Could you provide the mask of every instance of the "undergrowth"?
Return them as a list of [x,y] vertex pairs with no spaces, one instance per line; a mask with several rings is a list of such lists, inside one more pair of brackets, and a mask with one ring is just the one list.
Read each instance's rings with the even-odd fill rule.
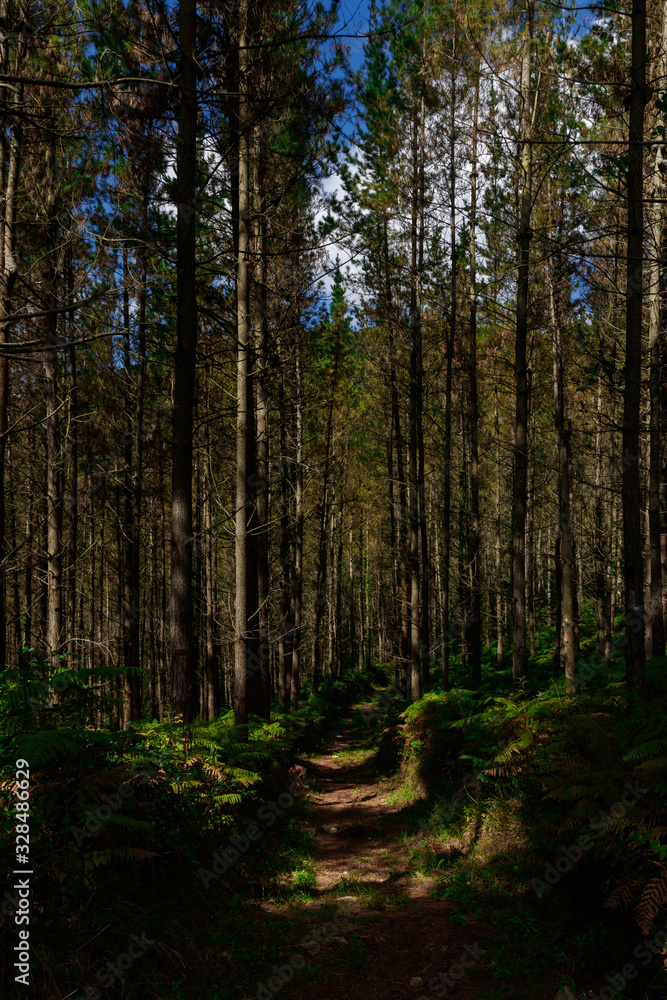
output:
[[[265,915],[259,921],[245,910],[243,902],[276,893],[281,879],[311,847],[312,835],[302,823],[302,797],[308,786],[304,755],[313,750],[352,701],[370,691],[376,670],[327,683],[295,712],[281,713],[275,708],[273,721],[251,720],[246,742],[229,712],[211,721],[184,725],[180,719],[135,723],[126,731],[92,727],[90,716],[111,708],[98,692],[99,676],[64,669],[47,683],[43,673],[5,671],[0,677],[0,701],[5,707],[0,724],[0,833],[2,874],[7,888],[0,915],[3,961],[0,983],[3,997],[19,996],[25,988],[14,983],[12,950],[18,939],[15,922],[13,801],[17,759],[30,764],[31,970],[31,995],[38,999],[97,998],[113,986],[118,996],[154,999],[239,997],[241,986],[230,993],[210,984],[231,979],[238,982],[278,954],[281,939],[289,936],[289,927]],[[302,872],[300,889],[308,889],[308,871]]]
[[489,653],[481,689],[473,692],[466,686],[459,657],[453,657],[451,690],[443,691],[439,680],[414,705],[391,705],[377,721],[375,740],[378,770],[393,773],[420,798],[403,813],[410,826],[414,869],[435,879],[433,894],[453,903],[451,919],[462,924],[492,912],[498,948],[492,964],[499,997],[512,996],[512,984],[531,974],[551,981],[559,966],[578,999],[584,988],[601,989],[623,963],[633,963],[638,973],[615,996],[664,997],[667,960],[661,948],[654,947],[644,967],[642,945],[667,926],[667,662],[655,660],[646,665],[651,696],[644,701],[628,694],[623,683],[624,663],[618,652],[607,666],[584,641],[576,693],[569,697],[554,670],[550,644],[522,687],[514,688],[507,670],[498,670]]

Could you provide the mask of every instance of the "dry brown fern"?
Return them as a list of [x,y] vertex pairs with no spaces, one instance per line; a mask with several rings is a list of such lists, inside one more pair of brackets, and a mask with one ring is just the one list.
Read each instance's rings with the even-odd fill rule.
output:
[[613,909],[617,909],[623,907],[629,907],[637,898],[638,892],[643,880],[635,874],[624,877],[614,889],[604,903],[604,907]]
[[667,906],[667,867],[659,862],[654,862],[661,870],[661,874],[649,880],[642,892],[640,900],[636,908],[637,922],[640,930],[644,935],[648,934],[655,918],[662,908]]

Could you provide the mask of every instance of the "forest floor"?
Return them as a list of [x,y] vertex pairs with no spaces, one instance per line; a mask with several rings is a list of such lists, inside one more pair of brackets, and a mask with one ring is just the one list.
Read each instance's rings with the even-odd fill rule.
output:
[[[353,997],[368,1000],[422,1000],[426,997],[456,996],[459,1000],[513,997],[529,1000],[554,1000],[553,976],[540,983],[533,977],[501,986],[494,984],[501,916],[475,905],[464,917],[454,901],[442,898],[436,876],[419,870],[415,836],[410,834],[411,797],[398,776],[378,776],[360,711],[370,706],[357,705],[355,713],[343,721],[325,751],[303,761],[312,785],[306,819],[315,837],[310,857],[287,879],[288,901],[259,904],[266,914],[294,922],[295,954],[303,956],[307,966],[280,986],[280,978],[266,978],[246,997],[264,1000],[278,992],[290,1000],[346,1000]],[[457,852],[460,842],[438,844],[438,852],[447,857],[449,847]]]

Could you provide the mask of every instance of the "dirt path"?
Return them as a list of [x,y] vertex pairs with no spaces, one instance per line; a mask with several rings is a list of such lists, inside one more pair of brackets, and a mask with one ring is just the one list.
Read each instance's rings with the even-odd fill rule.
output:
[[[335,903],[350,920],[334,941],[327,942],[312,961],[319,966],[306,982],[302,973],[283,993],[295,1000],[349,1000],[387,1000],[454,995],[459,998],[481,998],[477,975],[489,966],[491,928],[469,919],[463,927],[450,922],[453,903],[431,897],[432,881],[410,873],[410,853],[404,838],[405,818],[400,816],[404,807],[377,779],[350,723],[344,725],[326,752],[314,758],[308,770],[315,783],[311,799],[311,819],[317,831],[317,845],[313,855],[317,892],[307,907],[313,909],[313,924],[317,925],[316,913],[323,903]],[[427,985],[441,973],[438,987]]]

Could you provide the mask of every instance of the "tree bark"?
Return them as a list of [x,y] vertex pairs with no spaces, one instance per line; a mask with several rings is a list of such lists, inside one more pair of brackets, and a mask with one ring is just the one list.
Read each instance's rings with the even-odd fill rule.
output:
[[[404,463],[404,447],[397,377],[396,338],[397,323],[389,263],[388,230],[388,221],[385,214],[383,221],[385,282],[390,368],[391,413],[390,430],[396,453],[396,469],[398,485],[398,516],[394,534],[395,542],[396,577],[396,602],[395,613],[399,623],[398,636],[397,661],[401,675],[407,682],[408,644],[408,612],[406,586],[408,582],[408,571],[406,555],[407,507],[407,488]],[[363,640],[360,632],[360,646]],[[391,479],[393,484],[393,469]]]
[[625,372],[623,426],[623,468],[622,483],[625,616],[627,645],[625,653],[627,686],[630,691],[642,695],[646,693],[642,547],[640,525],[641,500],[639,455],[642,343],[643,210],[643,147],[646,92],[646,0],[632,0],[631,90],[627,179],[627,199],[628,203]]
[[298,707],[301,678],[302,647],[303,548],[304,524],[303,497],[303,395],[301,365],[301,344],[300,335],[296,345],[295,367],[296,415],[295,489],[294,564],[294,580],[293,601],[294,619],[290,703],[293,710]]
[[[75,641],[77,629],[77,592],[78,512],[79,500],[78,477],[77,368],[74,322],[74,314],[72,310],[68,314],[69,364],[69,374],[70,378],[68,418],[69,430],[69,534],[68,561],[68,666],[73,669],[78,659]],[[66,281],[68,302],[73,300],[73,277],[72,250],[68,248],[66,259]]]
[[[651,211],[651,226],[649,312],[649,474],[648,507],[650,567],[650,584],[646,623],[647,637],[650,641],[649,656],[662,658],[665,654],[665,622],[661,544],[661,497],[660,492],[662,465],[661,414],[661,391],[663,342],[665,335],[662,319],[661,294],[664,284],[664,272],[661,263],[665,226],[666,161],[667,147],[657,147],[654,151],[652,189],[654,202]],[[667,3],[663,3],[661,50],[656,85],[663,90],[667,84]]]
[[574,588],[572,534],[570,503],[570,442],[571,426],[565,415],[564,366],[558,298],[560,273],[557,269],[555,274],[549,273],[549,294],[553,356],[554,417],[556,445],[559,523],[557,559],[558,563],[557,582],[557,624],[558,660],[563,662],[567,692],[572,693],[574,689],[574,669],[575,657],[574,634]]
[[514,472],[512,513],[513,597],[513,679],[518,682],[525,676],[527,663],[526,648],[525,538],[526,526],[528,444],[528,394],[526,350],[527,345],[532,186],[531,98],[532,45],[534,0],[527,0],[521,75],[521,104],[519,138],[522,145],[520,184],[520,210],[518,232],[518,262],[515,352],[515,377],[516,381]]
[[468,397],[469,411],[468,415],[469,451],[469,484],[471,503],[467,561],[470,608],[467,624],[468,628],[467,644],[470,653],[473,689],[481,685],[481,635],[482,590],[481,584],[479,480],[478,427],[477,353],[476,349],[477,329],[476,244],[478,121],[479,111],[479,73],[480,67],[478,62],[475,78],[472,143],[470,221],[470,277],[469,298],[470,308],[468,370]]
[[501,521],[501,451],[497,375],[496,371],[494,381],[494,431],[496,443],[495,539],[494,544],[496,587],[496,632],[497,636],[496,649],[496,661],[499,668],[503,666],[503,623],[504,619],[503,610]]
[[215,719],[220,710],[220,694],[218,651],[215,618],[214,581],[214,544],[213,533],[214,529],[212,513],[213,499],[212,495],[213,483],[209,427],[208,420],[205,424],[204,487],[203,507],[204,523],[204,565],[205,587],[205,642],[204,665],[204,716],[209,720]]
[[457,269],[456,226],[456,166],[455,147],[456,137],[455,114],[457,96],[456,83],[456,37],[452,41],[452,65],[450,75],[450,99],[451,125],[449,139],[450,171],[450,269],[451,273],[450,302],[450,320],[446,349],[445,402],[445,429],[443,475],[443,527],[442,620],[443,641],[442,662],[442,687],[446,692],[450,686],[450,604],[451,502],[451,425],[452,363],[457,331]]
[[192,584],[193,550],[192,501],[193,448],[193,421],[198,323],[196,281],[196,185],[198,112],[196,66],[196,0],[179,0],[179,72],[177,162],[177,284],[176,351],[174,361],[174,401],[172,423],[172,537],[171,541],[170,622],[172,710],[186,722],[191,722],[194,714],[194,650]]
[[596,649],[598,654],[603,656],[605,652],[605,644],[607,613],[605,536],[604,527],[603,472],[602,398],[603,394],[602,375],[599,371],[596,410],[595,465],[595,494],[594,539],[595,580],[596,598]]
[[291,545],[290,490],[291,475],[287,428],[287,405],[283,383],[281,383],[279,412],[280,426],[281,483],[280,550],[281,580],[281,597],[280,604],[281,620],[279,640],[279,701],[281,709],[285,711],[290,708],[291,686],[290,670],[292,625],[291,618],[291,577],[290,554]]
[[57,381],[57,362],[58,324],[55,312],[56,296],[58,239],[56,161],[55,137],[49,136],[45,142],[44,189],[45,254],[42,275],[45,308],[50,311],[44,319],[44,338],[49,347],[44,352],[43,366],[45,382],[46,497],[47,513],[47,616],[46,647],[50,670],[55,670],[62,643],[62,500],[60,486],[60,428]]
[[261,715],[268,720],[270,715],[269,583],[269,561],[270,543],[269,520],[269,401],[267,381],[268,323],[267,311],[266,264],[264,249],[266,201],[263,166],[258,126],[256,133],[253,179],[253,196],[255,219],[254,321],[256,348],[256,454],[257,474],[256,507],[257,539],[258,635],[259,666],[261,682]]
[[[0,167],[3,198],[0,239],[0,346],[9,343],[9,328],[5,318],[11,314],[12,298],[18,271],[16,255],[16,216],[23,138],[23,120],[21,114],[7,118],[0,133]],[[0,670],[8,666],[6,640],[6,610],[7,551],[5,525],[5,483],[9,401],[10,397],[9,359],[3,355],[0,359]],[[3,68],[10,68],[10,49],[13,32],[10,31],[10,0],[0,0],[0,23],[4,26],[0,38],[0,63]],[[22,108],[24,88],[19,81],[12,87],[6,102],[18,110]],[[26,55],[27,47],[24,35],[17,31],[16,72],[20,70]]]
[[431,658],[430,635],[430,577],[431,569],[429,555],[425,485],[425,458],[423,424],[424,398],[424,382],[422,336],[422,276],[424,264],[424,247],[425,225],[424,218],[425,196],[425,145],[426,141],[425,100],[422,95],[420,106],[420,124],[418,198],[418,248],[416,289],[417,293],[417,318],[419,325],[417,360],[417,386],[418,390],[417,413],[418,468],[417,477],[419,508],[420,552],[420,655],[422,682],[425,688],[430,687],[430,664]]
[[335,330],[334,359],[329,406],[325,439],[325,451],[322,490],[318,513],[319,528],[316,573],[315,615],[312,660],[312,678],[311,687],[313,692],[317,692],[321,666],[321,629],[324,610],[327,606],[327,535],[326,524],[330,470],[331,445],[335,399],[338,380],[340,337],[340,330],[337,322]]
[[419,285],[420,277],[418,272],[419,242],[418,224],[419,216],[419,122],[416,112],[413,122],[412,155],[413,177],[411,228],[412,234],[411,288],[410,297],[410,377],[409,418],[409,495],[410,529],[409,567],[410,577],[410,684],[411,698],[414,702],[421,697],[420,670],[421,650],[419,604],[420,591],[419,536],[418,427],[419,412],[422,404],[420,377],[421,347],[421,299]]

